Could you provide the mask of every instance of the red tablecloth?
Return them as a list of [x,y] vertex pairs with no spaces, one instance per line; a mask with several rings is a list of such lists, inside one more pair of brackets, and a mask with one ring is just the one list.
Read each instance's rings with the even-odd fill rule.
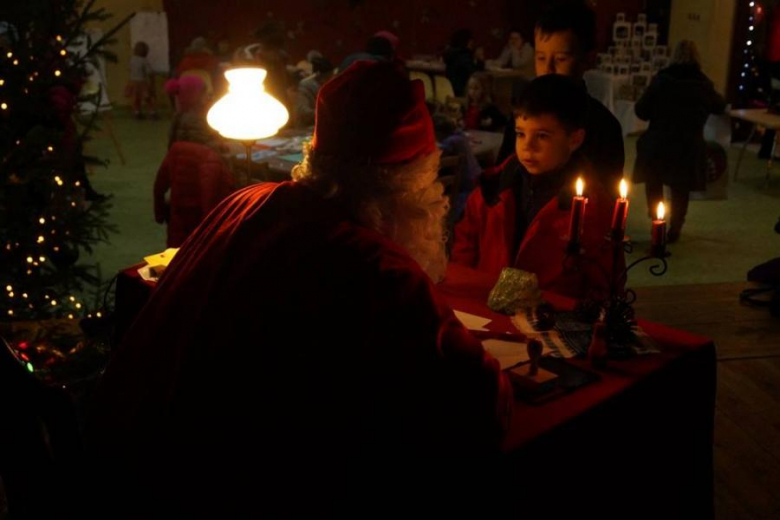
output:
[[[596,371],[601,379],[543,405],[516,402],[504,446],[507,456],[499,463],[500,469],[485,475],[485,483],[499,504],[517,503],[516,512],[531,511],[548,516],[595,514],[602,518],[713,518],[713,478],[712,451],[716,366],[715,347],[711,340],[641,320],[641,325],[660,347],[662,353],[609,362],[606,368]],[[514,331],[509,317],[492,312],[486,306],[487,296],[495,281],[492,277],[452,264],[439,290],[453,308],[492,319],[488,329],[499,331]],[[120,274],[117,287],[117,322],[125,331],[152,291],[154,285],[141,280],[134,265]],[[559,308],[571,307],[572,301],[546,293],[545,298]],[[593,371],[586,360],[570,359],[571,363]]]
[[[505,476],[511,488],[526,490],[523,494],[535,503],[534,511],[552,514],[574,514],[587,512],[609,517],[640,518],[713,518],[713,474],[712,449],[716,371],[715,345],[709,339],[641,320],[640,324],[659,346],[662,353],[611,361],[604,370],[594,370],[585,359],[569,359],[571,363],[598,373],[600,380],[541,406],[516,402],[504,448],[511,460]],[[452,264],[439,289],[453,308],[494,320],[486,328],[497,331],[515,331],[509,317],[488,310],[486,303],[495,278]],[[571,308],[573,301],[546,293],[545,298],[559,308]]]

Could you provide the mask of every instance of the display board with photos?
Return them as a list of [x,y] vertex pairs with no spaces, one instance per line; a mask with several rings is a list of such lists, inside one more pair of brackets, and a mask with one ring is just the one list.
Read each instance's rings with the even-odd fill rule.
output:
[[670,49],[665,45],[659,45],[658,24],[647,22],[646,14],[642,13],[638,14],[636,21],[629,21],[624,13],[618,13],[612,31],[612,45],[608,47],[608,52],[598,54],[596,65],[597,69],[607,74],[620,77],[625,80],[617,93],[617,98],[631,101],[635,101],[641,96],[654,74],[669,65]]

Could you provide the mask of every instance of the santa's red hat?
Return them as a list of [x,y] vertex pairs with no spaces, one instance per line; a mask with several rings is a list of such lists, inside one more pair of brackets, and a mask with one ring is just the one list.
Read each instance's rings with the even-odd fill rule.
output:
[[316,152],[353,161],[380,164],[394,164],[408,161],[432,153],[436,148],[433,126],[426,104],[423,84],[418,80],[411,81],[392,63],[376,61],[358,61],[322,87],[317,98],[315,130],[312,146]]

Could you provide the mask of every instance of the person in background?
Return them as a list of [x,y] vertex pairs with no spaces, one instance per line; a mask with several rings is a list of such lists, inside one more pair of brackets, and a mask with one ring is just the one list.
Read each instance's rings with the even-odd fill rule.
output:
[[499,131],[503,130],[507,122],[507,118],[492,101],[491,95],[492,87],[491,77],[487,73],[481,72],[476,72],[469,78],[467,86],[467,103],[463,119],[465,129],[470,130]]
[[[339,66],[339,71],[343,72],[353,63],[360,60],[393,62],[395,59],[395,47],[393,42],[387,36],[384,31],[380,31],[372,36],[366,43],[365,51],[351,54],[344,59]],[[397,45],[397,38],[395,38],[395,45]]]
[[433,121],[436,138],[439,148],[442,152],[442,157],[455,156],[461,156],[460,168],[463,170],[459,173],[461,181],[458,188],[458,193],[451,197],[450,204],[454,206],[454,210],[450,212],[453,221],[452,225],[461,218],[467,198],[476,185],[479,176],[482,170],[474,155],[468,138],[459,128],[456,120],[443,113],[433,115]]
[[451,82],[455,96],[461,97],[465,95],[466,86],[469,78],[477,71],[484,70],[485,66],[484,57],[484,51],[480,48],[475,49],[475,44],[472,32],[464,28],[453,33],[449,46],[443,53],[443,58],[445,65],[445,75]]
[[[587,94],[581,83],[559,75],[544,75],[531,81],[517,110],[515,154],[499,166],[485,171],[479,179],[479,188],[474,190],[467,200],[464,217],[456,226],[451,261],[497,276],[504,267],[514,267],[536,274],[541,289],[577,298],[601,298],[609,295],[608,273],[612,270],[612,250],[604,237],[610,232],[613,200],[592,172],[589,163],[580,152],[585,136],[585,122],[588,105]],[[580,242],[583,257],[576,267],[567,268],[565,260],[572,199],[576,178],[582,176],[589,200]]]
[[178,141],[197,142],[218,149],[221,143],[221,139],[216,131],[211,128],[206,121],[207,105],[207,98],[206,85],[200,77],[194,76],[186,76],[179,79],[173,79],[166,82],[165,88],[167,93],[174,98],[176,109],[169,133],[168,148]]
[[[595,47],[595,14],[589,7],[578,1],[558,5],[545,12],[535,24],[535,64],[537,77],[549,74],[556,74],[570,77],[584,86],[583,76]],[[582,147],[582,153],[593,166],[594,172],[610,192],[617,195],[619,182],[623,175],[625,156],[621,126],[615,116],[599,101],[588,95],[588,106],[586,124],[586,137]],[[515,153],[515,130],[513,124],[506,126],[504,139],[498,157],[499,162]]]
[[497,65],[502,68],[511,68],[523,72],[527,79],[532,79],[535,74],[535,59],[534,50],[528,42],[523,38],[522,33],[519,29],[512,29],[509,34],[509,40],[496,61]]
[[259,45],[252,47],[252,63],[263,68],[268,72],[263,86],[267,92],[284,104],[289,106],[291,100],[288,97],[288,90],[291,86],[287,66],[290,57],[284,49],[286,36],[283,23],[274,20],[269,20],[259,27],[255,33]]
[[322,57],[312,57],[312,66],[313,74],[301,82],[298,87],[295,109],[296,126],[305,127],[314,125],[315,121],[315,112],[317,95],[322,85],[330,79],[333,75],[334,68],[331,62]]
[[[178,512],[178,516],[353,517],[385,501],[419,506],[421,497],[439,501],[428,475],[451,459],[461,481],[480,483],[487,477],[463,472],[463,463],[497,456],[512,409],[512,390],[497,361],[461,323],[433,286],[447,270],[443,223],[448,206],[437,178],[439,156],[421,82],[408,80],[393,63],[357,62],[323,86],[318,97],[315,134],[290,182],[257,184],[237,192],[212,211],[178,252],[102,376],[96,392],[88,436],[105,490],[95,494],[109,506],[106,516]],[[402,491],[394,485],[400,472],[406,475]],[[235,471],[236,464],[253,471]]]
[[137,119],[144,119],[145,115],[142,109],[145,107],[150,117],[157,118],[157,113],[155,109],[155,90],[153,70],[148,59],[149,47],[147,43],[139,40],[134,46],[133,55],[130,60],[130,75],[125,94],[131,101],[134,113]]
[[670,185],[672,194],[670,221],[667,239],[670,243],[678,240],[686,217],[691,191],[701,191],[705,189],[707,165],[707,151],[703,133],[704,126],[710,114],[721,114],[725,109],[726,103],[723,97],[715,91],[712,81],[701,71],[699,54],[695,43],[689,40],[682,40],[675,47],[670,66],[658,72],[635,106],[635,113],[640,119],[649,121],[648,130],[641,135],[637,142],[637,153],[632,180],[636,183],[645,182],[648,207],[652,217],[657,204],[664,199],[663,186]]
[[206,39],[202,37],[198,37],[193,39],[190,45],[184,52],[184,56],[177,66],[175,72],[175,77],[181,77],[182,73],[193,70],[201,70],[207,73],[211,79],[212,85],[214,83],[219,70],[219,61],[208,46]]
[[298,62],[295,66],[300,81],[308,77],[313,74],[312,61],[315,58],[324,58],[323,54],[319,51],[314,49],[307,52],[305,59]]

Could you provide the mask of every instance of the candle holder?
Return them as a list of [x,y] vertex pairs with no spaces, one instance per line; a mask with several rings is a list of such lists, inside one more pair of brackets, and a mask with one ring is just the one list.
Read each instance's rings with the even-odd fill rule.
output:
[[[629,272],[637,266],[649,262],[648,270],[654,276],[663,276],[668,270],[667,259],[670,255],[663,244],[652,247],[650,253],[632,262],[624,267],[620,259],[623,254],[632,254],[634,245],[623,233],[612,230],[605,238],[605,247],[611,247],[612,266],[609,272],[599,263],[593,262],[608,282],[609,294],[605,297],[602,293],[586,298],[578,303],[577,311],[584,320],[593,323],[601,319],[604,323],[607,348],[610,357],[627,357],[633,355],[632,343],[636,342],[636,321],[633,305],[636,300],[636,294],[634,290],[625,287]],[[578,245],[575,250],[570,242],[567,247],[563,268],[568,271],[579,269],[586,258]]]

